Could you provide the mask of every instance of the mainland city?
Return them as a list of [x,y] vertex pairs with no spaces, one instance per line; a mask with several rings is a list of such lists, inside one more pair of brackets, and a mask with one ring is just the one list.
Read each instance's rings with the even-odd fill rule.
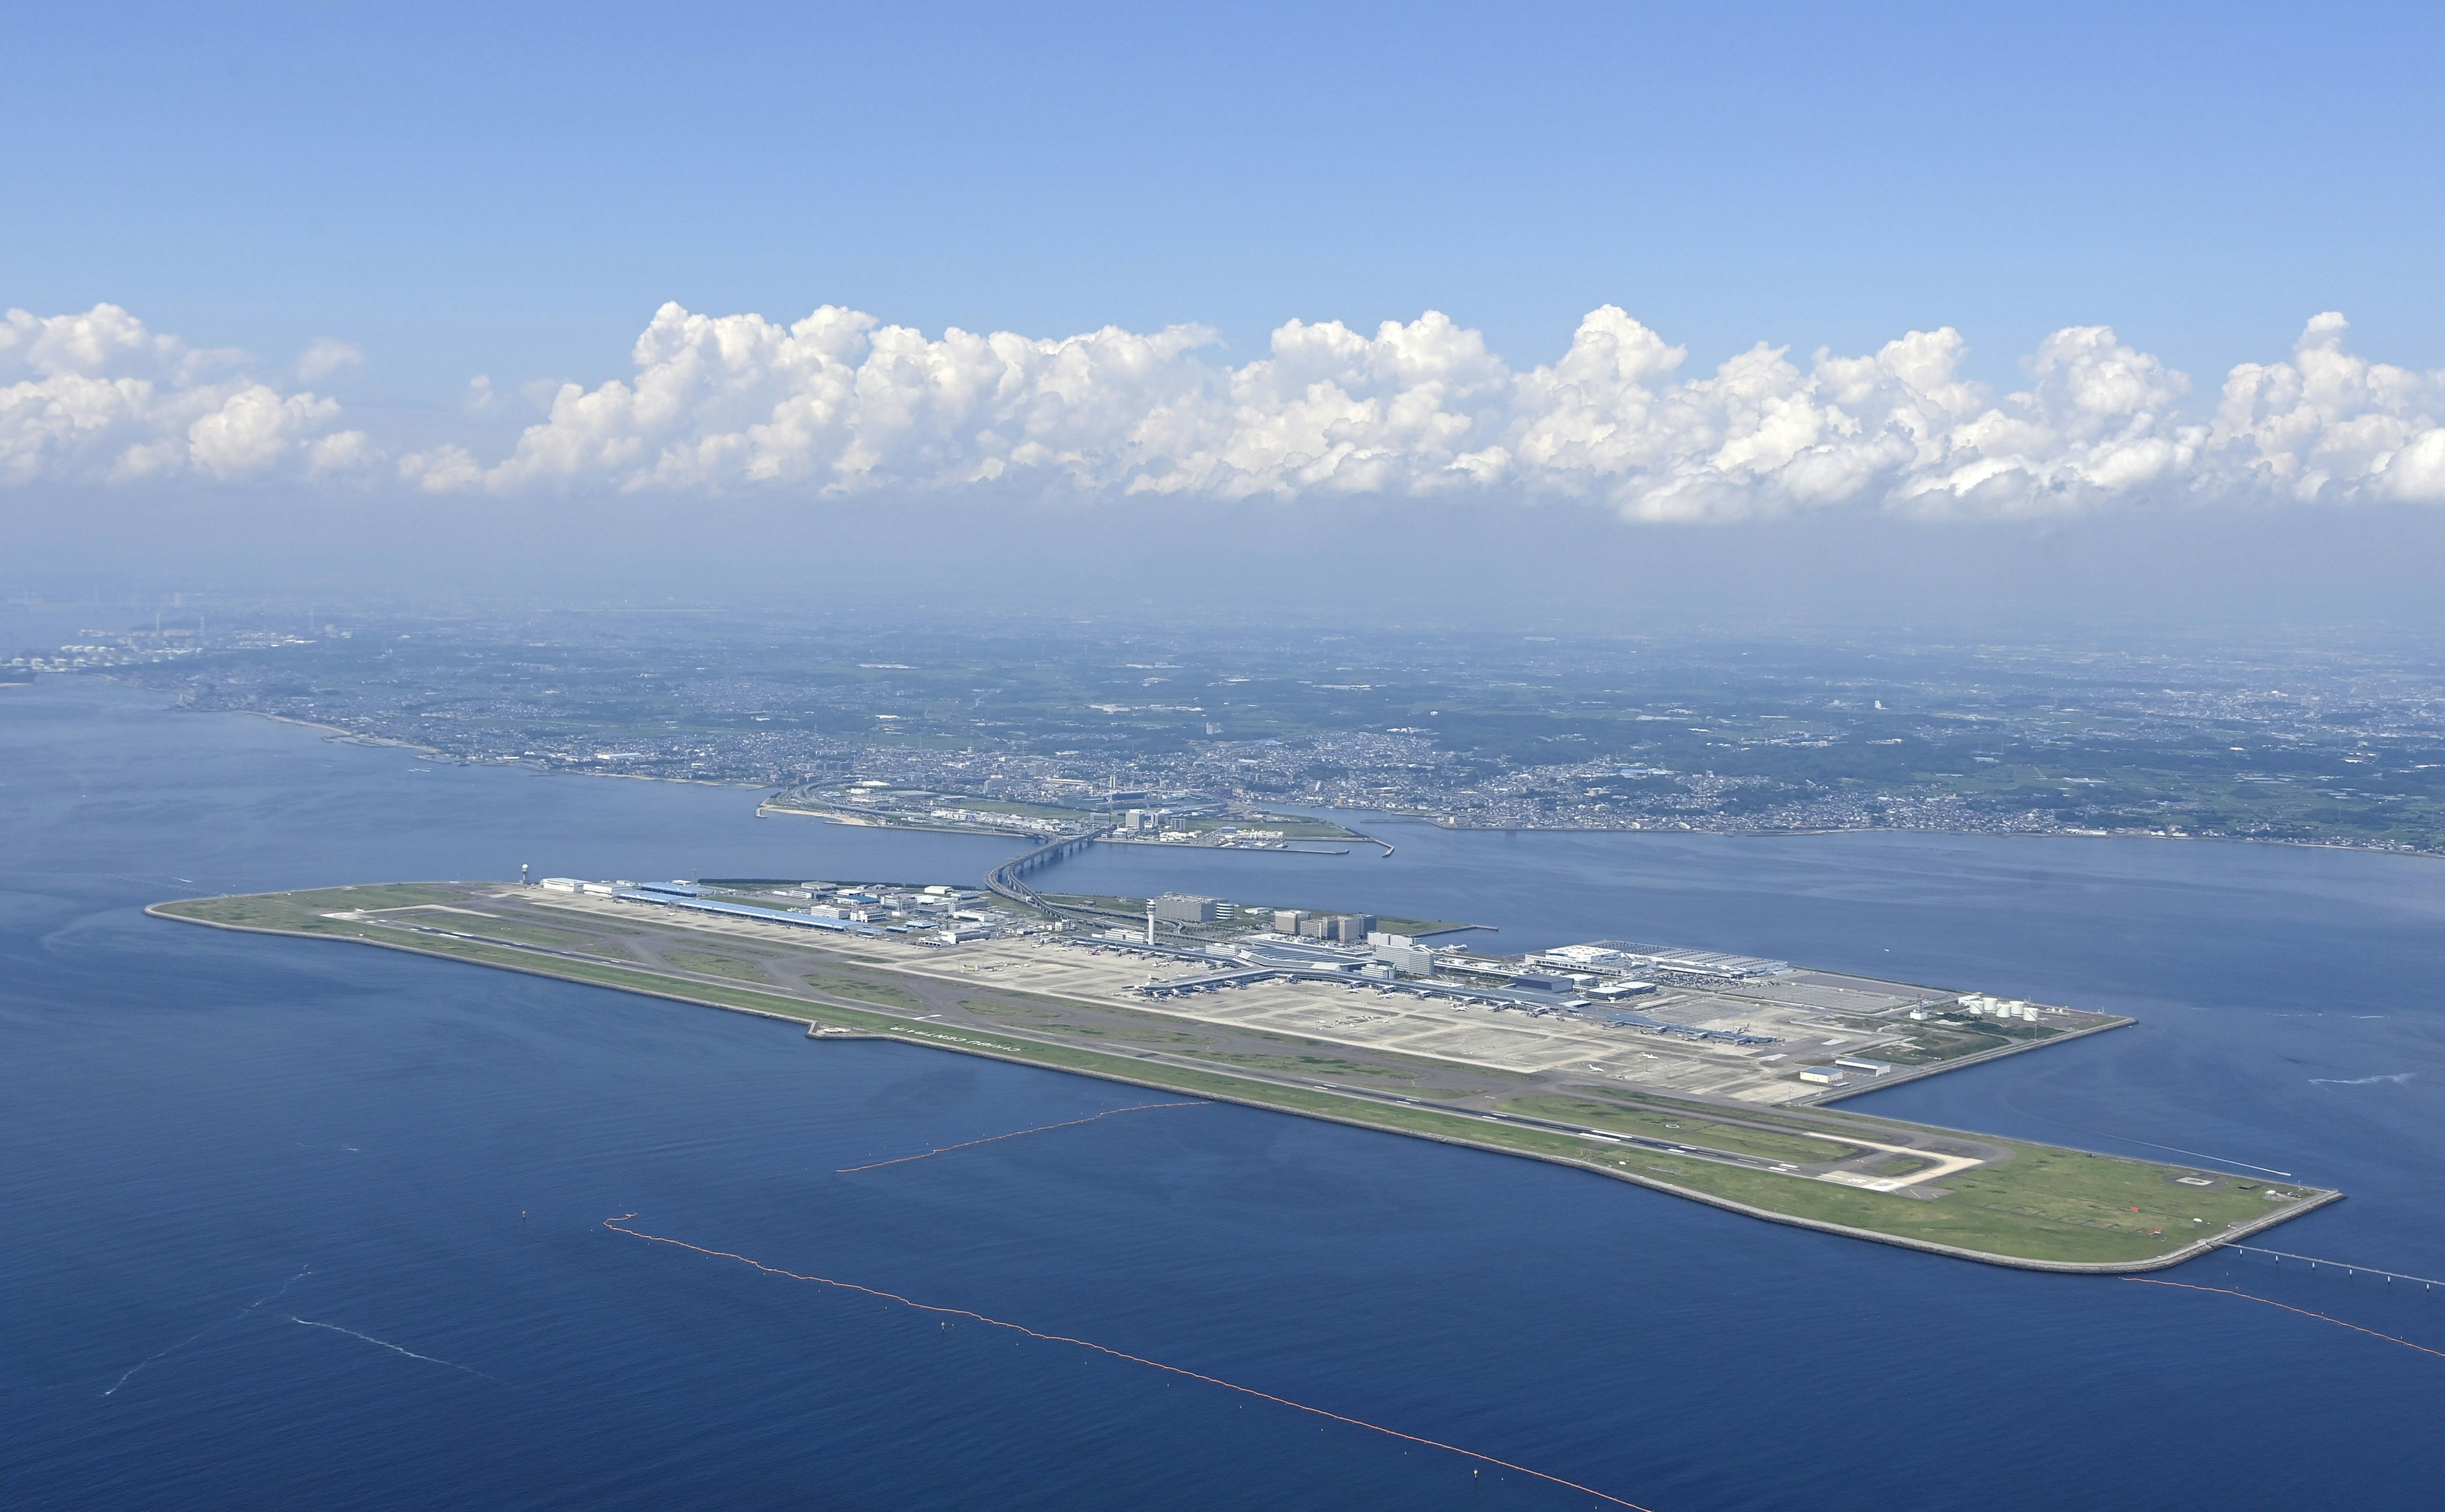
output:
[[206,601],[179,592],[161,602],[56,606],[90,622],[61,644],[0,648],[0,677],[89,672],[159,693],[179,710],[265,714],[465,762],[761,786],[817,800],[857,793],[866,811],[895,822],[975,827],[1129,810],[1173,842],[1216,843],[1282,808],[1365,812],[1466,829],[1681,831],[1739,834],[1865,830],[2246,839],[2434,853],[2445,849],[2445,676],[2415,643],[2341,633],[2267,644],[1893,644],[1395,630],[1356,625],[1288,638],[1097,619],[879,626],[872,618],[661,607],[418,616]]

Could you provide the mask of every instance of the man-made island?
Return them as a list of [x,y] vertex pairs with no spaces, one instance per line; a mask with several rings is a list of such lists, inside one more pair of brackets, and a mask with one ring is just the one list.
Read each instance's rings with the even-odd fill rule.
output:
[[155,915],[221,927],[349,940],[803,1022],[812,1038],[884,1037],[1566,1164],[1768,1219],[2001,1264],[2111,1273],[2166,1266],[2342,1196],[2327,1189],[1876,1118],[1824,1106],[1868,1089],[2123,1025],[2113,1016],[1796,968],[1776,961],[1626,942],[1597,942],[1508,958],[1447,942],[1459,925],[1241,905],[1179,894],[1145,900],[981,894],[965,887],[762,879],[646,883],[552,878],[537,884],[387,884],[157,904]]

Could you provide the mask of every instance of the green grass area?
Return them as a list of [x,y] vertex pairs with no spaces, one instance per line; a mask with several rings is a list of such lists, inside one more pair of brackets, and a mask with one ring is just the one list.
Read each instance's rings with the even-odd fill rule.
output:
[[1030,1019],[1017,1025],[1034,1032],[1086,1038],[1105,1038],[1118,1043],[1149,1047],[1182,1047],[1209,1045],[1213,1041],[1201,1036],[1154,1030],[1075,1024],[1047,1019]]
[[[2271,1206],[2261,1185],[2211,1176],[2213,1186],[2191,1187],[2175,1184],[2170,1168],[2075,1149],[2011,1142],[2014,1159],[1943,1179],[1953,1195],[1935,1206],[1956,1207],[1981,1216],[1976,1222],[2008,1231],[2028,1223],[2055,1233],[2096,1235],[2115,1244],[2145,1245],[2149,1231],[2161,1228],[2167,1238],[2178,1238],[2180,1229],[2210,1232],[2229,1223],[2261,1216]],[[2277,1190],[2301,1190],[2285,1185]]]
[[750,982],[770,983],[772,979],[754,962],[732,957],[705,952],[673,949],[662,952],[663,959],[670,964],[683,970]]
[[1377,915],[1377,932],[1414,936],[1424,936],[1477,927],[1455,921],[1418,919],[1396,916]]
[[[1596,1156],[1597,1164],[1648,1171],[1677,1185],[1791,1215],[2014,1258],[2094,1263],[2138,1261],[2265,1214],[2270,1203],[2223,1187],[2200,1189],[2174,1185],[2166,1168],[2052,1148],[2044,1166],[2018,1160],[1945,1180],[1950,1196],[1925,1200],[1641,1151]],[[2015,1147],[2019,1156],[2047,1147]]]
[[1871,1163],[1865,1167],[1867,1174],[1881,1179],[1899,1179],[1932,1168],[1938,1163],[1932,1159],[1909,1155],[1889,1154],[1881,1159]]
[[[456,890],[407,885],[162,905],[168,916],[411,947],[427,953],[597,985],[725,1006],[1129,1081],[1608,1169],[1783,1215],[2001,1257],[2085,1263],[2137,1263],[2290,1205],[2268,1202],[2265,1185],[2216,1175],[2204,1188],[2175,1184],[2174,1167],[2059,1148],[1978,1137],[2009,1152],[2010,1159],[1946,1179],[1936,1200],[1876,1192],[1675,1155],[1596,1146],[1573,1135],[1491,1122],[1462,1112],[1400,1105],[1115,1055],[1087,1046],[1024,1040],[995,1031],[916,1021],[887,1010],[817,1003],[741,983],[695,981],[635,966],[573,960],[467,940],[420,936],[321,916],[337,909],[457,900]],[[1764,1110],[1742,1120],[1782,1125],[1825,1143],[1826,1126],[1908,1134],[1916,1127],[1853,1115],[1778,1115]],[[1315,1075],[1385,1075],[1383,1069],[1325,1056],[1246,1056],[1241,1064]],[[924,1003],[895,986],[858,978],[812,977],[817,989],[896,1007],[924,1008]],[[1637,1111],[1669,1111],[1685,1127],[1693,1120],[1669,1098],[1637,1097]],[[1608,1092],[1596,1111],[1619,1119],[1634,1110]],[[1700,1129],[1669,1130],[1697,1146]],[[1772,1130],[1745,1129],[1741,1134],[1773,1139]],[[1709,1129],[1706,1144],[1732,1137]]]
[[1320,1076],[1335,1076],[1408,1082],[1415,1079],[1417,1073],[1400,1067],[1352,1060],[1342,1056],[1277,1055],[1262,1053],[1222,1053],[1202,1058],[1256,1069]]
[[1176,1017],[1119,1006],[1084,1002],[1047,995],[997,987],[992,989],[994,998],[998,1001],[1050,1010],[1070,1011],[1084,1010],[1105,1015],[1138,1018],[1160,1023],[1177,1022]]
[[346,933],[340,922],[321,919],[326,912],[405,907],[416,905],[462,905],[468,900],[462,891],[445,885],[411,884],[383,884],[267,894],[179,901],[156,905],[163,915],[261,928],[291,929],[314,933]]
[[1575,1093],[1625,1108],[1662,1112],[1674,1121],[1735,1116],[1741,1123],[1769,1125],[1811,1137],[1841,1140],[1844,1126],[1854,1128],[1859,1139],[1882,1140],[1884,1130],[1912,1127],[1839,1111],[1785,1109],[1769,1105],[1741,1106],[1733,1115],[1718,1105],[1641,1090],[1583,1085],[1569,1089]]
[[1953,1060],[2008,1047],[2055,1037],[2065,1032],[2060,1028],[2020,1021],[1990,1021],[1980,1018],[1957,1017],[1894,1025],[1908,1032],[1911,1045],[1882,1045],[1869,1053],[1878,1059],[1898,1065],[1919,1066]]
[[[430,916],[404,914],[365,920],[359,927],[367,932],[379,931],[393,934],[409,943],[438,939],[430,931],[448,930],[455,934],[493,938],[556,950],[568,950],[610,958],[633,959],[624,946],[611,941],[577,936],[566,940],[529,938],[521,932],[490,928],[488,921],[469,919],[451,924],[449,915]],[[433,923],[420,922],[430,917]]]
[[1129,1043],[1148,1045],[1202,1045],[1213,1043],[1208,1036],[1167,1026],[1146,1014],[1113,1013],[1111,1017],[1136,1021],[1118,1024],[1097,1023],[1077,1024],[1061,1017],[1055,1010],[1030,1003],[961,999],[961,1007],[1036,1031],[1093,1037],[1110,1037]]
[[603,936],[492,916],[477,917],[465,912],[422,909],[400,912],[386,921],[480,935],[558,949],[592,951],[614,955],[625,953],[619,943]]
[[[1461,1074],[1478,1083],[1528,1083],[1534,1079],[1531,1074],[1372,1048],[1367,1052],[1372,1063],[1406,1077]],[[1243,1039],[1305,1049],[1330,1043],[1279,1032],[1235,1026],[1235,1032]],[[1446,1095],[1472,1095],[1469,1091]],[[1350,1047],[1333,1046],[1335,1051],[1345,1051]]]
[[862,978],[814,974],[804,979],[817,992],[913,1011],[924,1011],[930,1006],[901,987]]
[[1507,1110],[1599,1129],[1670,1140],[1698,1148],[1803,1164],[1832,1163],[1862,1154],[1862,1148],[1832,1140],[1758,1129],[1695,1113],[1645,1110],[1582,1096],[1540,1094],[1508,1100],[1502,1106]]
[[971,1011],[1017,1022],[1047,1022],[1059,1021],[1056,1010],[1051,1007],[1030,1002],[991,1001],[961,999],[961,1006]]
[[1927,1024],[1908,1024],[1911,1044],[1882,1044],[1874,1049],[1874,1057],[1894,1065],[1919,1066],[1952,1060],[2003,1048],[2012,1042],[2003,1036]]

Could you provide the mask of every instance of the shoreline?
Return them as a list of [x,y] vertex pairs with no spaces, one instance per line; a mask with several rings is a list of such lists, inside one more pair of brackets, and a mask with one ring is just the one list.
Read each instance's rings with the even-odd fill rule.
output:
[[[1849,835],[1932,835],[2002,839],[2162,840],[2307,849],[2445,861],[2445,848],[2426,849],[2315,839],[2087,831],[1997,831],[1885,826],[1773,829],[1631,828],[1624,826],[1585,826],[1446,825],[1427,816],[1323,805],[1327,810],[1369,815],[1380,822],[1422,825],[1446,833],[1707,835],[1729,839],[1801,838]],[[787,783],[585,771],[532,765],[516,758],[490,759],[454,756],[430,747],[258,709],[194,711],[242,714],[318,731],[365,745],[413,751],[438,761],[473,766],[508,767],[551,775],[599,776],[746,789],[786,787]],[[953,830],[917,826],[873,826],[1012,838],[998,831]],[[1362,837],[1391,854],[1393,848],[1375,836]],[[774,810],[805,817],[827,817],[805,811]],[[769,806],[759,803],[757,812],[760,817]]]
[[[2005,1255],[1773,1210],[1647,1175],[1553,1153],[1496,1144],[1462,1132],[1411,1128],[1365,1116],[1366,1101],[1347,1093],[1326,1092],[1350,1107],[1330,1111],[1263,1095],[1272,1083],[1243,1075],[1176,1068],[1170,1080],[1153,1076],[1148,1067],[1105,1052],[1049,1046],[1092,1061],[1085,1065],[1026,1055],[971,1040],[905,1028],[877,1007],[809,999],[808,1007],[868,1021],[831,1034],[821,1017],[763,1009],[686,992],[687,980],[644,968],[605,961],[603,967],[667,985],[610,982],[526,961],[495,961],[476,954],[385,940],[223,922],[163,911],[172,902],[146,905],[146,916],[234,932],[365,945],[807,1026],[805,1037],[879,1039],[1162,1091],[1187,1092],[1216,1101],[1574,1168],[1764,1221],[2006,1268],[2063,1274],[2112,1276],[2169,1268],[2344,1198],[2341,1190],[2309,1187],[2302,1197],[2163,1255],[2129,1260],[2068,1261]],[[1466,1115],[1433,1110],[1411,1111],[1462,1123]],[[1988,1052],[1984,1060],[2055,1040]],[[783,995],[741,987],[741,991],[788,1002]],[[1195,1085],[1206,1081],[1239,1084],[1240,1091]],[[2135,1165],[2156,1166],[2162,1163],[2117,1156]]]
[[2431,849],[2291,838],[2083,830],[2038,831],[1976,830],[1887,826],[1770,829],[1637,828],[1623,826],[1469,826],[1442,824],[1430,818],[1353,809],[1346,812],[1377,814],[1377,822],[1412,823],[1455,834],[1632,834],[1683,837],[1703,835],[1729,839],[1809,838],[1852,835],[1940,835],[1969,838],[2047,840],[2171,841],[2309,849],[2445,861],[2445,848]]
[[[756,816],[778,815],[810,818],[845,827],[955,834],[1023,841],[1068,838],[1080,831],[1054,834],[1049,828],[1028,831],[1002,831],[947,823],[923,823],[893,815],[864,815],[837,810],[813,810],[766,801],[758,803]],[[1227,843],[1159,842],[1105,833],[1094,836],[1099,844],[1155,846],[1185,851],[1228,850],[1243,853],[1324,855],[1330,856],[1349,854],[1355,844],[1380,845],[1385,855],[1392,854],[1394,847],[1379,839],[1354,831],[1347,837],[1309,837],[1247,845]],[[1302,846],[1339,846],[1334,850],[1301,849]]]
[[2018,1054],[2052,1047],[2076,1039],[2135,1026],[2139,1020],[2130,1017],[2118,1017],[2113,1021],[2061,1032],[2045,1038],[2010,1043],[1937,1065],[1901,1068],[1860,1086],[1830,1089],[1825,1092],[1795,1099],[1788,1106],[1825,1106],[1929,1076],[1988,1063]]

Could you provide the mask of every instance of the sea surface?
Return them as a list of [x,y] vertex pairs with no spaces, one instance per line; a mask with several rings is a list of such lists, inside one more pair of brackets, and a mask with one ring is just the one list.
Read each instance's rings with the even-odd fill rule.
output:
[[[364,947],[217,932],[144,917],[164,897],[416,877],[794,875],[971,882],[1006,850],[997,842],[755,818],[749,791],[448,766],[253,718],[187,714],[101,681],[54,679],[0,691],[0,1506],[32,1508],[1563,1508],[1607,1503],[1416,1440],[1437,1440],[1664,1512],[1737,1509],[2435,1507],[2445,1292],[2224,1253],[2159,1277],[2258,1297],[1994,1268],[1764,1223],[1563,1168],[1226,1106],[1140,1111],[853,1174],[842,1168],[1159,1099],[1136,1089],[897,1045],[812,1043],[783,1024]],[[2347,1189],[2350,1199],[2273,1232],[2280,1249],[2445,1276],[2445,863],[2383,855],[2193,843],[1871,835],[1801,838],[1463,833],[1389,823],[1390,859],[1103,849],[1052,875],[1078,890],[1185,890],[1496,924],[1508,950],[1594,937],[1649,938],[2138,1015],[2139,1026],[1864,1097],[1860,1110],[2145,1155],[2165,1145]],[[872,1292],[831,1287],[607,1229],[625,1213],[639,1229]],[[1065,1335],[1339,1414],[1334,1419],[1039,1335]],[[1023,1324],[1026,1335],[874,1293]]]

